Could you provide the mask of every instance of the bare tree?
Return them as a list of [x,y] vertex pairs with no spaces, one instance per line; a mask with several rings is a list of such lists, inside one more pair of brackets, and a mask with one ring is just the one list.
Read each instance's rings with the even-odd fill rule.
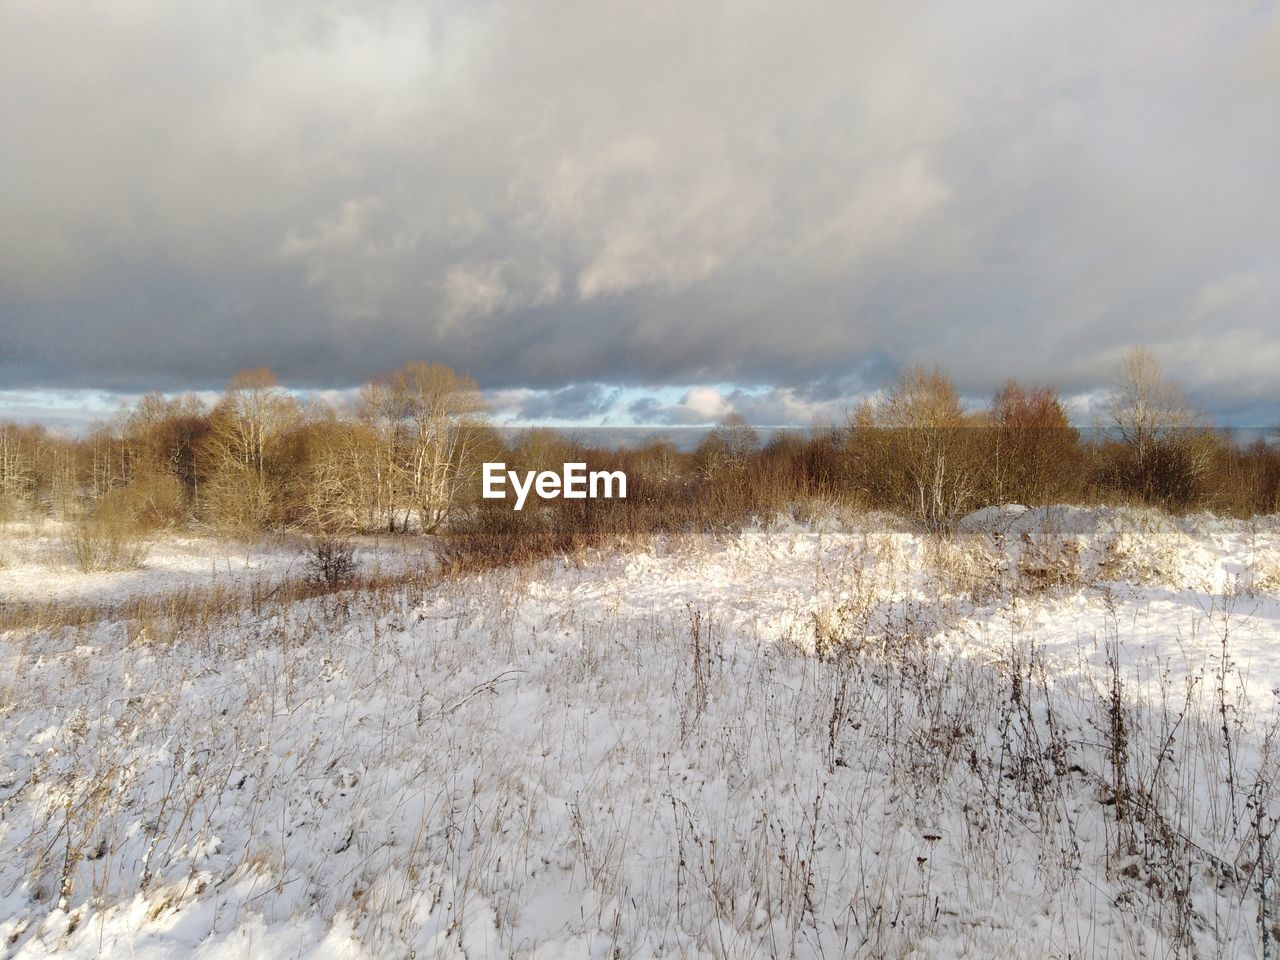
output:
[[1035,505],[1067,501],[1079,495],[1082,460],[1078,431],[1072,426],[1056,390],[1045,386],[1024,387],[1012,379],[994,396],[990,413],[990,469],[992,481],[991,498],[996,502],[1016,502]]
[[478,466],[470,455],[478,433],[474,430],[482,421],[486,406],[474,381],[442,365],[414,363],[405,367],[397,377],[397,384],[404,398],[415,428],[415,446],[412,463],[412,489],[423,532],[433,532],[447,519],[465,485],[478,475]]
[[1165,378],[1157,358],[1145,347],[1135,347],[1122,359],[1117,372],[1117,384],[1106,410],[1125,454],[1117,468],[1119,481],[1146,501],[1170,507],[1181,507],[1193,501],[1212,464],[1214,442],[1204,417],[1191,406],[1179,386]]
[[385,526],[388,532],[395,533],[397,513],[401,500],[400,484],[403,453],[409,442],[400,400],[394,385],[394,375],[388,374],[376,378],[361,388],[357,404],[358,417],[367,430],[370,444],[364,472],[370,477],[368,512],[376,525]]
[[237,524],[261,526],[269,521],[275,493],[267,469],[285,434],[298,422],[299,410],[296,400],[280,386],[274,374],[265,367],[241,372],[234,377],[210,416],[210,431],[204,445],[209,470],[208,501],[216,518]]
[[854,413],[848,435],[854,473],[874,499],[907,512],[934,532],[947,532],[975,499],[979,488],[980,463],[971,429],[972,423],[953,384],[940,371],[915,368],[902,374],[885,394],[860,406]]
[[746,467],[748,460],[760,443],[757,433],[742,416],[736,413],[730,413],[722,419],[701,443],[695,453],[695,467],[705,478],[710,478],[725,470],[740,471]]
[[280,386],[275,375],[265,367],[239,372],[228,385],[225,396],[214,410],[214,431],[228,455],[261,479],[265,476],[268,453],[281,436],[298,418],[298,406],[293,397]]
[[0,520],[6,519],[10,515],[33,505],[36,484],[36,472],[30,444],[26,442],[22,431],[8,424],[0,425]]
[[478,475],[478,466],[473,455],[480,429],[485,421],[485,404],[474,381],[443,365],[414,362],[367,385],[361,392],[360,413],[374,431],[376,451],[369,469],[374,470],[379,512],[386,517],[389,529],[395,530],[397,510],[401,513],[400,528],[406,531],[414,514],[424,532],[434,532],[444,523],[458,502],[464,487]]
[[[130,504],[139,518],[151,524],[175,522],[187,512],[197,490],[196,448],[210,426],[203,403],[193,395],[168,400],[157,391],[143,396],[129,413],[120,419],[117,432],[122,455],[120,459],[128,486]],[[110,468],[110,449],[108,445],[106,467]],[[95,457],[95,486],[97,481],[97,466]]]
[[307,526],[324,534],[348,532],[377,527],[387,521],[378,512],[377,443],[372,427],[363,420],[352,421],[340,418],[331,410],[310,409],[300,452],[304,465],[298,473],[299,490],[293,498]]

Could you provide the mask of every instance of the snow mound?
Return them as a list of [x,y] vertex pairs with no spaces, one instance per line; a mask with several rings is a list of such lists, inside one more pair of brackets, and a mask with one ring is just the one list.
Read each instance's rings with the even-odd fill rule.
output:
[[984,508],[965,516],[958,525],[960,533],[989,537],[1016,562],[1029,556],[1035,561],[1065,548],[1081,560],[1081,572],[1088,581],[1139,584],[1176,590],[1191,588],[1221,593],[1253,575],[1237,558],[1246,542],[1256,554],[1267,539],[1255,526],[1241,521],[1219,519],[1208,513],[1179,519],[1148,507],[1085,507],[1066,505],[1030,508],[1015,503]]

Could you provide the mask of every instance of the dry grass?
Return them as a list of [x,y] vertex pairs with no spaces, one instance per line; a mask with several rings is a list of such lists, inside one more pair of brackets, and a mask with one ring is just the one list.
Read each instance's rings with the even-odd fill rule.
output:
[[1083,581],[1079,542],[1075,538],[1062,536],[1051,532],[1033,538],[1029,532],[1024,532],[1021,538],[1021,549],[1018,554],[1017,571],[1020,583],[1024,588],[1034,593],[1041,593],[1063,588],[1072,589],[1080,586]]
[[77,521],[64,541],[69,560],[83,573],[137,569],[144,565],[149,547],[136,531],[136,527],[125,518],[114,516],[98,516]]
[[264,578],[237,585],[195,585],[162,592],[140,594],[109,601],[0,601],[0,633],[55,630],[66,628],[81,630],[103,623],[119,623],[128,626],[134,634],[154,639],[163,637],[178,638],[188,633],[206,637],[222,627],[225,618],[243,615],[259,620],[301,601],[337,594],[380,596],[395,590],[421,590],[438,581],[438,574],[426,568],[393,573],[355,574],[333,585],[306,577],[275,579]]
[[1280,563],[1268,562],[1261,562],[1252,566],[1249,572],[1249,588],[1255,593],[1280,594]]
[[1002,590],[1006,560],[993,551],[983,537],[947,537],[931,536],[925,540],[924,565],[932,572],[935,582],[943,593],[965,597],[975,602],[980,602],[998,595]]

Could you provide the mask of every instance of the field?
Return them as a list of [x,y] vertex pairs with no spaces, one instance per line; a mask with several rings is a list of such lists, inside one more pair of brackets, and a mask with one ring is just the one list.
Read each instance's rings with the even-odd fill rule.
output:
[[1274,827],[1280,812],[1280,519],[1172,518],[1138,509],[980,510],[949,540],[924,536],[886,514],[785,517],[736,535],[652,539],[527,567],[448,577],[434,571],[425,538],[391,537],[359,544],[359,584],[338,591],[303,585],[302,544],[284,539],[245,545],[167,536],[150,544],[137,570],[81,574],[68,563],[63,530],[53,524],[6,526],[0,585],[0,957],[832,958],[845,957],[1248,957],[1280,954],[1280,883]]

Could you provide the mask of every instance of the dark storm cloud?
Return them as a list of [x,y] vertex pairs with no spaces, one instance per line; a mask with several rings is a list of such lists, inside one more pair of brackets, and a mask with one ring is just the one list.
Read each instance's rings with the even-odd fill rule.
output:
[[664,406],[660,401],[653,397],[642,397],[631,402],[627,408],[628,412],[636,422],[645,423],[651,423],[666,422]]
[[518,404],[515,411],[521,420],[583,420],[598,417],[609,412],[619,395],[619,390],[597,383],[572,384],[562,389],[535,392]]
[[846,380],[838,391],[823,386],[802,388],[782,387],[725,390],[703,386],[687,389],[675,402],[665,402],[653,396],[641,396],[628,404],[627,411],[636,423],[677,426],[704,425],[717,422],[734,413],[757,426],[805,426],[843,422],[858,399],[873,392],[856,382]]
[[[465,3],[150,2],[6,5],[0,16],[0,387],[217,387],[239,367],[269,364],[291,383],[341,388],[416,357],[451,363],[490,388],[539,388],[530,408],[556,417],[609,405],[589,384],[740,384],[715,395],[766,420],[834,409],[841,393],[877,385],[903,363],[943,364],[967,392],[987,393],[1009,373],[1058,381],[1069,393],[1095,390],[1126,346],[1147,341],[1198,397],[1220,410],[1255,410],[1280,392],[1280,343],[1271,335],[1280,302],[1280,201],[1272,167],[1280,149],[1280,16],[1273,4],[956,4],[511,2]],[[716,408],[709,393],[653,404],[652,415],[678,423]]]

